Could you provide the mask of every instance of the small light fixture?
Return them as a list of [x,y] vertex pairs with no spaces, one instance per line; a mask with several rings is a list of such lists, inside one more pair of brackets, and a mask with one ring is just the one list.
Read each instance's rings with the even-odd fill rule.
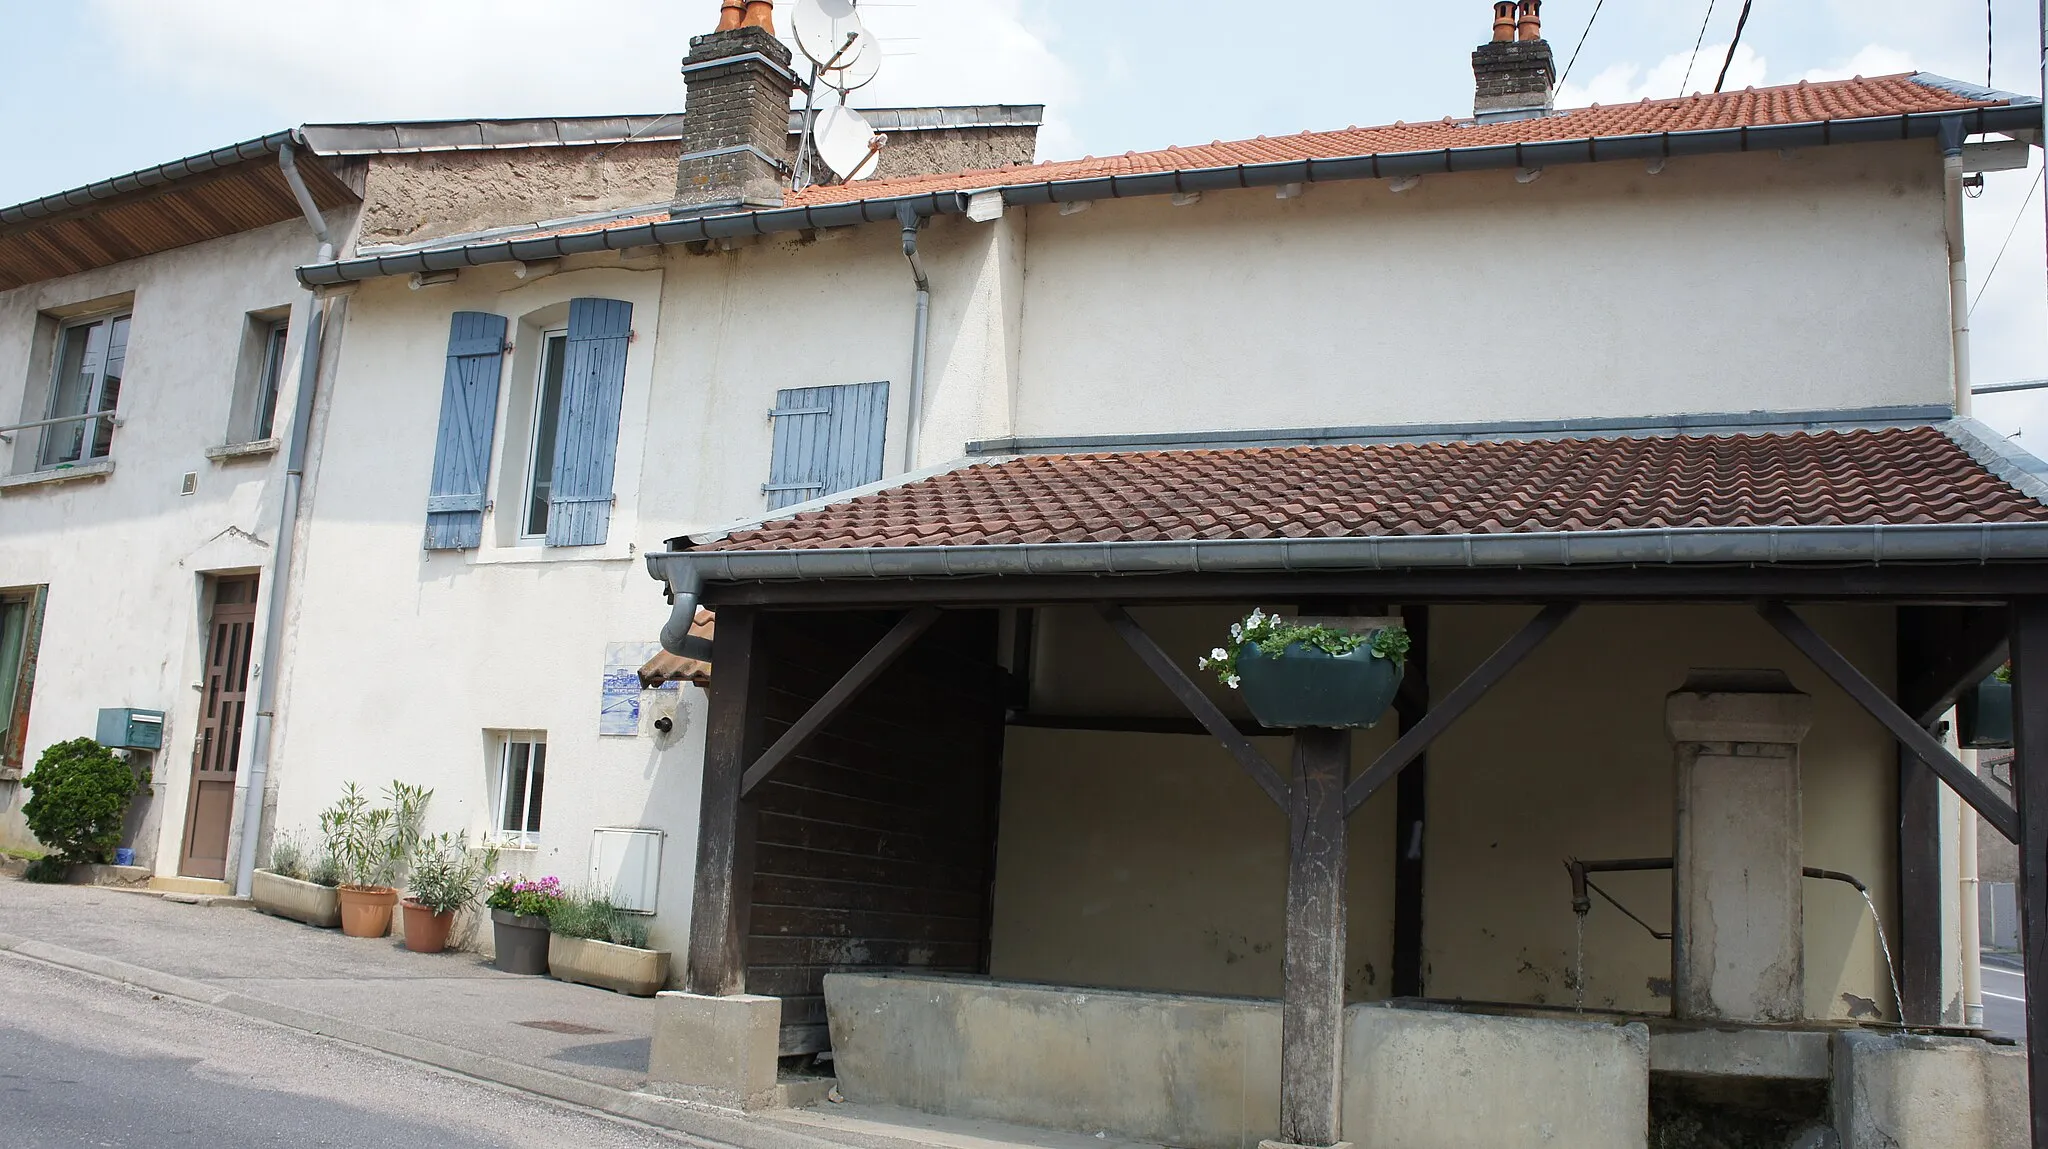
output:
[[1202,195],[1201,191],[1175,193],[1170,199],[1173,206],[1181,207],[1190,206],[1201,201]]
[[1667,158],[1663,157],[1659,157],[1649,162],[1646,168],[1646,173],[1653,176],[1662,174],[1666,170]]
[[1005,204],[1002,193],[998,190],[990,190],[977,193],[970,197],[967,209],[967,216],[972,222],[983,223],[992,222],[1000,218],[1004,214]]
[[422,272],[414,273],[410,279],[410,287],[414,290],[456,282],[460,272],[454,268],[442,271]]
[[1389,190],[1397,194],[1408,192],[1418,186],[1422,178],[1419,174],[1398,177],[1391,179],[1388,184]]
[[519,262],[514,269],[515,277],[521,280],[537,279],[554,273],[560,270],[562,261],[558,258],[552,258]]
[[1094,205],[1092,200],[1080,200],[1060,203],[1060,215],[1067,216],[1089,211]]
[[1534,183],[1542,177],[1544,169],[1537,167],[1524,167],[1517,171],[1515,177],[1517,183],[1524,185]]
[[1286,183],[1276,188],[1275,199],[1286,200],[1300,197],[1303,193],[1303,185],[1299,183]]

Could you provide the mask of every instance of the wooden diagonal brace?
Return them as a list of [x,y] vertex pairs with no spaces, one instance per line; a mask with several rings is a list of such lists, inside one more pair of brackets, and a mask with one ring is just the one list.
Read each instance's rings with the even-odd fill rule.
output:
[[791,726],[743,775],[740,790],[742,798],[751,793],[777,766],[800,750],[806,742],[833,719],[926,631],[937,621],[941,613],[936,607],[921,607],[908,613]]
[[2017,811],[1971,771],[1940,742],[1782,602],[1768,601],[1757,604],[1758,613],[1930,768],[1966,802],[2008,839],[2017,842],[2021,834]]
[[1279,773],[1192,680],[1121,607],[1111,603],[1099,603],[1097,611],[1211,735],[1221,742],[1258,785],[1283,811],[1289,808],[1289,788]]
[[1548,638],[1578,608],[1576,603],[1550,604],[1489,657],[1369,767],[1349,783],[1345,796],[1347,815],[1358,810],[1379,787],[1394,777],[1522,660]]

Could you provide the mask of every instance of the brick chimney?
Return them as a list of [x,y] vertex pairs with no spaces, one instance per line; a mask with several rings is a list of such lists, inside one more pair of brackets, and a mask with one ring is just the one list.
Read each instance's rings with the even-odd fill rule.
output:
[[1476,81],[1475,118],[1483,123],[1537,117],[1552,111],[1556,73],[1553,52],[1541,33],[1541,0],[1501,0],[1494,4],[1493,41],[1481,45],[1471,56]]
[[682,67],[687,89],[677,183],[671,214],[690,215],[723,208],[781,206],[786,185],[784,168],[790,101],[798,80],[791,68],[791,52],[774,35],[771,0],[723,0],[717,30],[694,38]]

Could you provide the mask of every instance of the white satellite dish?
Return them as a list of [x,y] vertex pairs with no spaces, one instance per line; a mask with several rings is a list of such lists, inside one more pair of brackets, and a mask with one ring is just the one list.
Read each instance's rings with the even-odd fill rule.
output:
[[840,104],[828,107],[818,116],[813,133],[819,157],[837,175],[849,182],[872,173],[872,160],[885,142],[857,111]]
[[858,16],[853,0],[800,0],[791,18],[792,30],[799,48],[821,71],[830,72],[844,69],[862,57],[879,57],[879,51],[872,46],[872,37]]

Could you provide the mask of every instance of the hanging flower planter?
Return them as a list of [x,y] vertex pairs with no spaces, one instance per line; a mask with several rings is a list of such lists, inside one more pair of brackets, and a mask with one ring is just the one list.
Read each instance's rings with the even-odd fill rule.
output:
[[2007,749],[2013,747],[2013,703],[2009,668],[2001,669],[1958,698],[1957,714],[1958,734],[1961,747],[1973,749]]
[[1399,688],[1411,639],[1400,626],[1379,628],[1363,635],[1326,626],[1305,626],[1255,610],[1242,622],[1232,626],[1230,644],[1213,650],[1199,665],[1215,672],[1225,685],[1241,690],[1252,714],[1264,726],[1278,729],[1371,727],[1383,716]]

